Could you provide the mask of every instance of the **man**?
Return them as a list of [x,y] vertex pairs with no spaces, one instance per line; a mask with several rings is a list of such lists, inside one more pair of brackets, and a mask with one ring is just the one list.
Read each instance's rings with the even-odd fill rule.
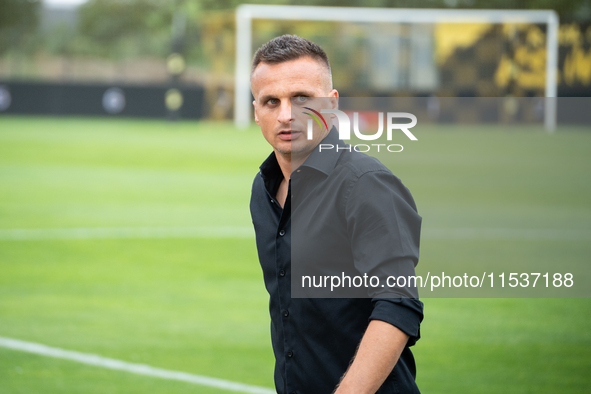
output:
[[[254,181],[251,199],[251,213],[256,234],[257,248],[266,286],[270,296],[271,334],[275,359],[275,384],[278,393],[322,394],[371,393],[417,393],[414,359],[409,349],[419,338],[419,325],[422,319],[422,304],[410,291],[408,298],[384,298],[376,295],[372,298],[291,298],[292,247],[315,267],[327,259],[362,273],[384,271],[385,264],[395,265],[397,272],[413,274],[418,258],[420,220],[409,192],[385,167],[366,155],[346,149],[318,152],[319,143],[344,146],[338,139],[338,134],[329,123],[325,129],[315,128],[312,139],[308,139],[305,129],[292,112],[296,105],[319,97],[331,108],[338,108],[338,92],[333,89],[329,62],[323,50],[316,44],[297,36],[286,35],[276,38],[261,47],[254,56],[251,77],[251,87],[254,98],[255,119],[273,152],[262,165]],[[310,247],[292,244],[292,214],[295,219],[314,217],[317,224],[298,233],[306,235]],[[323,245],[342,245],[326,256],[318,257]],[[364,200],[364,190],[372,190],[372,203]],[[383,232],[375,234],[375,221]]]

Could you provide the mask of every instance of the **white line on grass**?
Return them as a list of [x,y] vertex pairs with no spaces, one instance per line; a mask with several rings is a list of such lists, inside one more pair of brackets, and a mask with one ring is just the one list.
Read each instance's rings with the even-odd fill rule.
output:
[[[41,240],[109,239],[143,238],[147,239],[160,238],[240,238],[249,239],[255,237],[252,227],[230,226],[210,227],[123,227],[101,228],[57,228],[35,229],[0,229],[0,241]],[[591,240],[591,231],[587,230],[561,229],[526,229],[504,228],[427,228],[422,231],[422,239],[449,240],[459,239],[492,240]]]
[[267,388],[239,383],[215,378],[176,371],[162,369],[143,364],[131,363],[119,360],[103,357],[98,355],[66,350],[36,343],[28,342],[10,338],[0,337],[0,346],[11,349],[57,358],[70,360],[89,365],[154,377],[187,382],[199,385],[212,387],[237,392],[259,394],[272,394],[276,391]]

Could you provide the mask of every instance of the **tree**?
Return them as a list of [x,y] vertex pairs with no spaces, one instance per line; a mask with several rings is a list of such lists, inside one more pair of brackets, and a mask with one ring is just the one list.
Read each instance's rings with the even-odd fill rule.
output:
[[38,25],[38,13],[40,6],[40,2],[36,0],[0,0],[0,54],[15,46],[21,46],[22,42],[35,33]]
[[167,7],[155,1],[137,0],[91,0],[79,8],[79,33],[90,43],[96,54],[108,57],[118,57],[122,53],[126,53],[131,49],[138,55],[144,54],[164,56],[167,52],[170,33],[170,28],[172,21],[172,7]]

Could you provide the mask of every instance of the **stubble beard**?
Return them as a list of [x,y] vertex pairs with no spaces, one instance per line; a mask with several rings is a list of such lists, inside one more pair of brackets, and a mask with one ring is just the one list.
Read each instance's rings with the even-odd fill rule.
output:
[[316,145],[312,147],[308,146],[304,144],[298,147],[297,144],[294,148],[294,144],[290,143],[290,147],[288,151],[288,149],[276,148],[276,151],[280,154],[285,158],[289,160],[295,159],[295,160],[307,158],[312,152],[315,149]]

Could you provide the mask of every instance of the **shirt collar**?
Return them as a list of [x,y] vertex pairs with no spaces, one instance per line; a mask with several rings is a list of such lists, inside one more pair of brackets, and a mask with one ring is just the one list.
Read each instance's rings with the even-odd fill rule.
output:
[[260,166],[259,168],[263,178],[267,178],[272,177],[278,175],[281,171],[277,161],[274,150]]
[[276,193],[281,182],[283,178],[283,174],[282,173],[274,152],[272,152],[265,161],[261,164],[260,169],[260,173],[262,177],[265,187],[270,196],[275,197]]
[[[344,149],[338,152],[337,147],[343,147],[345,146],[344,142],[339,140],[339,133],[334,125],[328,134],[313,151],[302,165],[302,167],[308,167],[324,173],[324,174],[329,175],[335,167],[338,160]],[[321,144],[329,144],[333,146],[333,148],[320,151],[319,146]]]
[[[338,139],[339,135],[337,129],[333,126],[327,136],[317,145],[309,156],[302,165],[302,167],[308,167],[329,175],[335,167],[342,151],[337,151],[336,146],[342,147],[347,145]],[[278,163],[274,152],[272,152],[259,168],[265,183],[269,183],[276,179],[282,179],[283,175]],[[324,150],[320,153],[319,144],[330,144],[334,148]]]

